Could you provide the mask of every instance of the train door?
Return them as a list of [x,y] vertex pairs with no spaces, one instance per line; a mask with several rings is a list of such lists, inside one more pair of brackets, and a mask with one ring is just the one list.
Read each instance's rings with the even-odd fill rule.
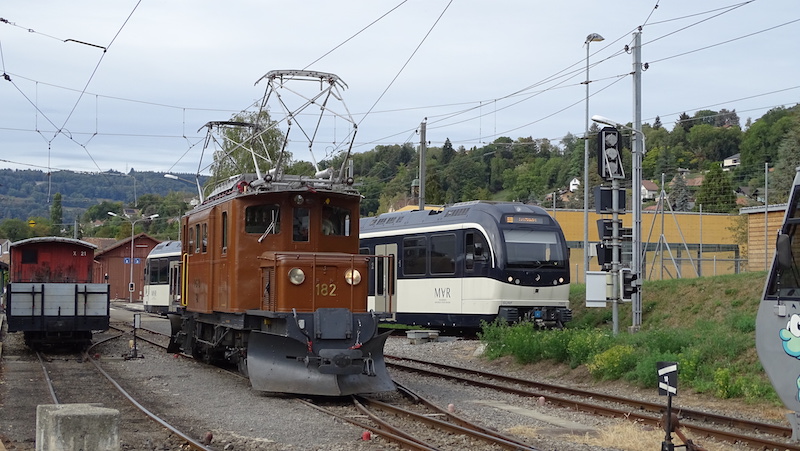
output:
[[379,244],[375,246],[375,255],[382,256],[391,256],[391,258],[377,258],[374,266],[375,272],[373,276],[375,281],[375,311],[393,313],[392,319],[393,321],[397,306],[396,281],[397,273],[396,269],[397,263],[397,243],[390,244]]
[[181,260],[171,260],[169,263],[169,273],[168,312],[174,312],[181,304]]

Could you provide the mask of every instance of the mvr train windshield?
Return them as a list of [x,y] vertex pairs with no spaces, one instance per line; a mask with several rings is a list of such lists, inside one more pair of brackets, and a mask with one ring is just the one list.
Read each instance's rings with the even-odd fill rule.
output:
[[506,242],[507,264],[510,267],[565,267],[567,258],[565,254],[563,242],[556,231],[542,230],[535,230],[514,228],[503,230]]

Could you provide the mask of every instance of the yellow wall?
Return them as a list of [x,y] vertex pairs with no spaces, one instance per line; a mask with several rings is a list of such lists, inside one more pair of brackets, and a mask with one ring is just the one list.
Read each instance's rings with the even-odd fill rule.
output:
[[[697,273],[703,276],[734,273],[736,269],[736,263],[732,261],[736,256],[734,252],[713,252],[705,248],[702,255],[702,265],[698,258],[698,251],[690,248],[691,262],[682,243],[695,244],[702,243],[704,247],[715,244],[736,245],[733,232],[729,229],[736,225],[738,215],[716,214],[701,214],[694,212],[667,212],[663,214],[647,211],[642,213],[642,242],[657,246],[661,242],[660,250],[646,253],[644,264],[645,279],[676,278],[679,274],[683,277],[696,277]],[[583,210],[576,210],[546,209],[560,224],[567,240],[583,243],[584,235]],[[583,253],[581,248],[572,248],[570,256],[573,281],[583,283]],[[598,232],[596,223],[597,219],[611,219],[611,215],[598,215],[593,210],[589,212],[589,233],[590,249],[598,242]],[[622,220],[622,227],[632,228],[633,215],[629,213],[619,216]],[[590,257],[588,270],[593,271],[601,270],[595,257]],[[747,270],[747,265],[742,263],[740,271]]]

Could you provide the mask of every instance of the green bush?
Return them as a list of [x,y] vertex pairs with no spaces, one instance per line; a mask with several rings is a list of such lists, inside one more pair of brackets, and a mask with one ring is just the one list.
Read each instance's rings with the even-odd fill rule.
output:
[[593,356],[587,366],[589,373],[594,377],[598,379],[609,380],[616,380],[620,378],[629,371],[636,367],[637,357],[633,347],[629,345],[616,345]]
[[613,345],[614,341],[613,336],[607,332],[596,329],[581,329],[570,331],[570,338],[567,346],[567,350],[568,359],[563,361],[569,364],[571,368],[575,368],[590,361],[591,357],[606,350]]

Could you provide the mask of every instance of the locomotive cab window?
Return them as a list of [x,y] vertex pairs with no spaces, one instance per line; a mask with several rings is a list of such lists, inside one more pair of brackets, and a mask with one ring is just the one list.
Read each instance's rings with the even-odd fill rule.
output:
[[321,230],[323,235],[350,236],[350,227],[351,219],[349,210],[335,206],[324,205],[322,209],[322,217]]
[[309,208],[295,208],[293,214],[293,240],[298,241],[305,242],[309,241]]
[[245,233],[270,234],[276,234],[280,233],[280,205],[270,204],[268,205],[260,205],[247,207],[245,211]]
[[465,234],[465,264],[467,269],[473,269],[474,265],[476,261],[488,261],[488,247],[485,238],[481,233],[472,231]]

